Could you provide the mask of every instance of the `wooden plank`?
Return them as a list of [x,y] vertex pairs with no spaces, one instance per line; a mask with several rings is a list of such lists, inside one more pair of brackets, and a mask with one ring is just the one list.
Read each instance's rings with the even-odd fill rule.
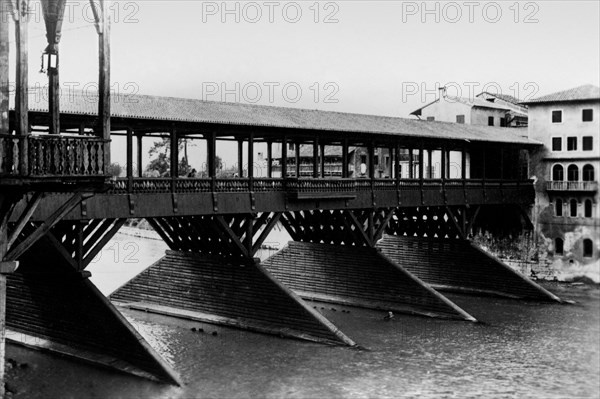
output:
[[376,240],[380,239],[382,236],[384,231],[392,217],[393,217],[395,210],[394,208],[391,208],[387,213],[385,217],[382,221],[380,225],[375,233],[374,238]]
[[[111,124],[110,114],[111,116],[110,89],[111,75],[110,60],[111,56],[110,51],[110,19],[111,13],[109,0],[98,0],[101,13],[99,24],[101,27],[101,32],[99,32],[99,94],[98,111],[101,135],[106,140],[110,140]],[[105,171],[110,164],[110,144],[106,144],[104,152],[104,165]],[[94,11],[96,8],[93,0],[89,0]]]
[[112,228],[103,236],[101,240],[96,243],[91,251],[87,254],[83,260],[82,264],[82,268],[85,269],[91,262],[96,256],[104,247],[114,236],[125,223],[126,223],[127,219],[119,219],[115,221],[115,222]]
[[267,237],[277,223],[280,219],[283,213],[274,213],[273,217],[269,220],[267,224],[252,247],[251,256],[254,256],[264,242]]
[[234,244],[237,249],[246,257],[250,256],[246,248],[240,240],[239,238],[233,231],[229,225],[220,214],[213,219],[217,222],[218,227],[219,225],[224,233],[225,232]]
[[45,235],[43,239],[46,239],[56,250],[66,262],[66,263],[70,265],[74,270],[79,271],[79,266],[75,259],[74,260],[72,254],[68,252],[64,245],[56,237],[50,230]]
[[458,219],[457,219],[449,206],[446,206],[446,210],[450,219],[451,219],[457,231],[462,239],[466,239],[465,233],[459,224],[459,223]]
[[[29,14],[28,10],[29,4],[29,0],[17,1],[17,20],[15,21],[16,35],[15,33],[17,54],[16,59],[16,82],[15,105],[15,117],[16,121],[15,125],[17,135],[25,136],[29,134],[29,121],[28,92],[29,88],[28,79],[28,30]],[[28,141],[22,140],[19,150],[19,164],[20,174],[24,175],[28,175]]]
[[372,241],[364,230],[364,223],[360,223],[359,221],[352,210],[347,210],[346,213],[350,218],[350,220],[354,226],[356,231],[358,232],[358,236],[361,238],[363,243],[369,246],[373,245]]

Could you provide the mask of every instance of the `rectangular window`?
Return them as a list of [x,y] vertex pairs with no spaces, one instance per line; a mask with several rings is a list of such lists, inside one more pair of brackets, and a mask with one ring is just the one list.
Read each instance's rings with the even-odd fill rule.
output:
[[552,123],[562,123],[562,111],[558,110],[554,111],[552,111]]
[[288,150],[293,151],[295,148],[295,144],[293,143],[288,143]]
[[374,155],[374,165],[379,165],[379,157],[378,155]]
[[577,151],[577,137],[567,137],[567,151]]
[[558,137],[553,137],[552,140],[552,151],[562,151],[562,138]]
[[592,151],[593,149],[593,136],[584,136],[582,139],[582,149],[585,151]]
[[435,117],[431,116],[428,116],[427,119],[427,121],[435,121]]
[[501,127],[505,127],[507,126],[506,122],[506,118],[500,118],[500,125]]
[[593,109],[583,109],[582,112],[582,121],[585,122],[589,122],[593,121]]
[[456,115],[456,123],[463,124],[465,123],[465,116],[463,115]]
[[494,126],[494,118],[495,117],[492,116],[488,117],[488,126]]

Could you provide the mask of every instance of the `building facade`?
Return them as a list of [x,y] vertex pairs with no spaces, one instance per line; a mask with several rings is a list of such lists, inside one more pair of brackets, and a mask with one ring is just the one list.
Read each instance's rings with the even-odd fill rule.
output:
[[528,133],[530,138],[541,142],[545,145],[532,157],[531,171],[536,175],[536,202],[533,214],[533,219],[542,249],[557,270],[578,266],[597,267],[600,254],[600,216],[598,188],[598,174],[600,169],[600,90],[597,86],[587,85],[533,99],[527,102],[529,119]]

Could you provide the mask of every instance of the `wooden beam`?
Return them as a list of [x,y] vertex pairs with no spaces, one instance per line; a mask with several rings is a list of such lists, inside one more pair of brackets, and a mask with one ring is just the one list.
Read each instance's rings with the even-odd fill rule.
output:
[[295,151],[296,172],[296,176],[295,176],[297,179],[300,178],[300,150],[301,146],[299,142],[296,142]]
[[271,231],[281,218],[282,213],[274,213],[273,217],[270,219],[265,227],[252,247],[251,256],[254,256],[260,248]]
[[323,178],[325,177],[325,145],[326,144],[322,143],[320,145],[320,177]]
[[243,139],[239,139],[237,140],[238,146],[238,177],[242,178],[244,176],[243,171],[244,170],[243,165]]
[[78,192],[73,194],[69,200],[62,205],[30,235],[18,245],[10,250],[6,257],[7,260],[16,260],[40,238],[44,235],[58,222],[85,199],[91,196],[91,195]]
[[126,145],[126,175],[128,179],[128,191],[132,193],[133,187],[133,178],[134,174],[133,169],[133,131],[131,128],[127,128]]
[[373,246],[373,242],[365,232],[364,229],[364,224],[360,223],[356,216],[354,214],[352,210],[347,210],[345,213],[350,217],[350,220],[356,229],[353,231],[358,231],[359,235],[362,239],[365,244],[372,247]]
[[97,242],[95,244],[90,252],[89,251],[83,260],[82,266],[82,270],[86,268],[96,256],[113,237],[126,222],[128,220],[123,218],[124,219],[117,219],[111,229]]
[[284,135],[282,140],[281,157],[281,178],[285,179],[287,176],[288,149],[288,145],[287,136]]
[[139,178],[143,177],[143,170],[142,165],[143,161],[142,156],[143,136],[143,134],[138,132],[137,137],[137,175]]
[[374,241],[376,241],[381,238],[386,227],[393,216],[396,209],[392,208],[388,211],[388,212],[385,217],[382,221],[380,225],[377,229],[374,235]]
[[348,177],[348,173],[349,153],[348,155],[349,149],[348,140],[344,138],[342,145],[342,178],[346,178]]
[[[110,115],[111,117],[111,105],[110,86],[111,82],[110,53],[110,17],[111,13],[109,0],[98,0],[101,14],[98,24],[102,30],[98,33],[99,39],[99,94],[98,111],[101,135],[106,140],[110,140],[111,124]],[[104,154],[104,167],[107,168],[110,164],[110,144],[106,144]],[[96,8],[94,0],[89,0],[94,11]]]
[[48,231],[44,237],[57,251],[66,262],[75,270],[80,271],[79,267],[77,263],[73,258],[72,254],[68,252],[68,251],[62,243],[52,232],[53,231]]
[[240,240],[239,238],[233,231],[228,224],[221,215],[219,215],[213,218],[217,223],[218,226],[220,226],[222,231],[227,234],[227,235],[231,240],[244,257],[250,257],[250,256],[246,248]]
[[267,176],[268,178],[272,178],[272,157],[273,159],[272,153],[272,149],[273,143],[271,140],[267,141]]
[[452,220],[453,224],[456,228],[457,231],[462,239],[466,239],[466,237],[465,233],[461,227],[458,218],[457,219],[449,206],[446,206],[446,210],[449,218]]
[[28,222],[40,203],[43,197],[44,193],[42,192],[35,192],[32,197],[32,198],[27,201],[26,207],[20,216],[8,240],[8,244],[7,246],[9,250],[13,245],[22,231],[25,226]]
[[153,218],[145,218],[148,222],[159,235],[168,246],[173,250],[177,250],[172,239],[167,235],[161,225],[159,225],[157,221]]
[[[25,136],[29,134],[29,123],[28,90],[29,90],[28,77],[29,72],[28,65],[28,35],[29,9],[29,0],[16,1],[15,26],[16,31],[15,34],[17,55],[16,53],[16,82],[15,105],[15,117],[16,121],[15,125],[17,135]],[[19,164],[21,175],[28,175],[28,142],[22,139],[19,154]]]

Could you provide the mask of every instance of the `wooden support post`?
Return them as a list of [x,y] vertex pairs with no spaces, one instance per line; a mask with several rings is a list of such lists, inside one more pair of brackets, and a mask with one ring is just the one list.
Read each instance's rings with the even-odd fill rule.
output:
[[0,0],[0,135],[5,135],[9,134],[9,46],[9,4],[9,0]]
[[[110,117],[111,113],[110,94],[110,17],[111,13],[109,0],[98,0],[100,8],[101,15],[95,14],[98,28],[99,42],[99,95],[98,112],[100,125],[100,129],[103,139],[110,140],[111,124]],[[110,143],[106,143],[104,153],[104,166],[105,170],[110,164]],[[97,10],[93,0],[90,0],[92,9]]]
[[325,144],[321,143],[320,146],[320,175],[323,179],[325,176]]
[[243,164],[243,139],[239,138],[238,139],[237,141],[238,145],[238,177],[241,178],[244,176],[243,169],[244,171]]
[[208,177],[212,178],[211,185],[211,191],[214,192],[216,191],[216,175],[215,171],[216,149],[216,132],[209,132],[206,138],[207,142],[207,169]]
[[414,179],[414,165],[413,154],[413,150],[414,149],[410,148],[408,153],[409,155],[409,175],[408,173],[409,179]]
[[[15,33],[17,54],[16,55],[16,82],[15,105],[16,133],[21,136],[25,136],[29,135],[28,102],[28,43],[29,0],[23,1],[16,1],[16,11],[13,15],[15,19]],[[20,174],[24,175],[28,175],[28,144],[27,140],[21,140],[20,144],[19,159]]]
[[419,171],[418,175],[422,185],[422,181],[424,178],[424,149],[422,145],[421,146],[419,149]]
[[128,179],[128,192],[132,192],[133,188],[133,131],[131,128],[127,128],[126,145],[126,175]]
[[430,147],[427,151],[428,157],[428,163],[427,174],[429,179],[431,179],[434,177],[433,174],[432,152],[431,148]]
[[394,148],[389,149],[391,154],[392,150],[394,151],[394,155],[393,159],[394,165],[394,174],[393,172],[394,177],[397,181],[397,186],[399,185],[400,177],[401,179],[400,160],[400,148],[401,147],[397,146]]
[[318,178],[319,176],[319,141],[318,137],[316,137],[313,142],[313,170],[312,177],[314,178]]
[[295,156],[296,174],[296,178],[299,179],[300,177],[300,150],[301,146],[299,142],[296,142],[295,151]]
[[463,180],[466,179],[467,174],[466,159],[466,151],[463,147],[461,150],[461,177]]
[[249,137],[248,138],[248,167],[249,191],[251,192],[253,191],[254,181],[254,133],[250,133]]
[[272,151],[273,143],[270,139],[267,143],[267,176],[268,178],[272,178]]
[[344,138],[342,145],[342,178],[348,178],[348,169],[349,157],[348,153],[349,151],[348,140]]
[[447,159],[446,148],[442,146],[441,151],[441,172],[440,176],[443,182],[447,177],[446,175],[447,171]]
[[143,177],[143,169],[142,165],[143,159],[142,155],[143,149],[142,151],[143,141],[143,133],[139,133],[137,136],[137,175],[139,178]]
[[287,176],[287,167],[288,157],[287,159],[288,151],[288,145],[287,136],[284,135],[282,142],[281,155],[281,178],[285,179]]
[[178,177],[178,142],[177,131],[175,127],[176,126],[172,126],[170,133],[170,175],[173,180]]
[[368,145],[368,155],[369,161],[368,159],[369,165],[369,172],[368,176],[372,181],[375,177],[375,166],[374,159],[375,155],[374,150],[374,144],[371,140]]

